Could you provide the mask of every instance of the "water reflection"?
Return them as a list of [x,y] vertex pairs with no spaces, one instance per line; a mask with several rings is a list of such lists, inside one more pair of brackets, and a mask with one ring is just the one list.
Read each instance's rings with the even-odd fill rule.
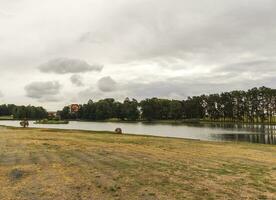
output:
[[226,141],[247,142],[255,143],[268,144],[276,144],[276,126],[274,125],[270,125],[238,124],[216,123],[214,124],[202,124],[199,126],[206,127],[210,127],[215,129],[220,128],[233,131],[233,134],[213,134],[212,136],[215,140]]
[[270,134],[276,134],[276,126],[274,125],[262,125],[244,124],[234,124],[220,123],[222,124],[216,123],[208,123],[204,124],[200,124],[195,126],[206,127],[215,128],[213,129],[221,128],[226,130],[248,132]]
[[215,140],[226,141],[247,142],[253,143],[268,144],[276,144],[276,135],[274,134],[215,134],[217,135],[212,135],[212,136]]

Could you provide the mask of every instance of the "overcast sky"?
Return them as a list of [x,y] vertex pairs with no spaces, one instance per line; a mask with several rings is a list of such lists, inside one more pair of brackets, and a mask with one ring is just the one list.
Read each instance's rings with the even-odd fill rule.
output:
[[263,86],[276,87],[276,0],[113,0],[49,0],[45,1],[31,0],[0,0],[0,103],[6,103],[42,105],[49,110],[61,109],[66,104],[87,102],[89,98],[96,100],[107,97],[113,97],[121,101],[128,96],[139,100],[148,97],[155,97],[182,99],[194,95]]

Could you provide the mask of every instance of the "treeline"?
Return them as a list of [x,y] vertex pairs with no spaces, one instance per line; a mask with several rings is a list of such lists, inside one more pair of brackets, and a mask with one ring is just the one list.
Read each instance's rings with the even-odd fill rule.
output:
[[123,120],[130,120],[134,121],[139,119],[151,121],[152,120],[171,120],[194,119],[203,119],[213,121],[249,122],[275,122],[276,106],[276,90],[265,87],[261,87],[259,88],[254,88],[247,91],[242,91],[238,90],[230,92],[225,92],[218,94],[214,94],[189,97],[185,100],[173,100],[154,98],[142,100],[141,103],[134,99],[126,98],[124,102],[118,102],[111,98],[101,100],[97,102],[90,100],[87,104],[79,105],[80,107],[79,111],[75,113],[70,113],[70,107],[65,107],[59,113],[62,119],[104,120],[112,118],[117,118]]
[[42,107],[28,106],[17,106],[13,104],[7,104],[9,105],[4,104],[2,105],[0,105],[0,116],[13,116],[14,119],[25,119],[23,118],[32,119],[42,119],[47,118],[48,114],[46,110]]
[[134,121],[139,119],[140,117],[139,105],[138,101],[134,99],[131,100],[127,97],[123,103],[116,101],[112,98],[106,98],[108,99],[99,100],[98,102],[94,102],[90,99],[87,104],[79,105],[79,111],[75,113],[74,112],[70,112],[70,107],[68,106],[64,107],[62,111],[58,111],[58,115],[63,119],[73,119],[94,120],[104,120],[113,118],[117,118],[123,120],[129,120]]

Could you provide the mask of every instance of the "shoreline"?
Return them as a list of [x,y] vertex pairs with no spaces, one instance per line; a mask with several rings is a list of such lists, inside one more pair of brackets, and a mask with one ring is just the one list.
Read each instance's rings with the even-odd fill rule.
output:
[[265,123],[257,122],[253,123],[249,122],[237,122],[221,121],[217,121],[199,120],[195,121],[183,120],[155,120],[151,121],[139,120],[135,121],[117,120],[68,120],[70,121],[89,122],[99,122],[118,123],[136,123],[155,124],[171,124],[182,125],[180,124],[187,125],[208,124],[223,124],[242,125],[276,125],[276,122],[271,123],[263,122]]
[[[270,126],[276,125],[276,122],[269,123],[269,122],[244,122],[239,122],[223,121],[219,121],[199,120],[151,120],[153,121],[140,120],[132,121],[111,119],[105,120],[78,120],[80,119],[73,120],[69,119],[67,120],[62,120],[60,121],[65,121],[90,122],[100,122],[105,123],[103,122],[110,123],[135,123],[154,124],[162,124],[185,125],[195,125],[202,124],[200,125],[209,124],[220,124],[239,125],[272,125]],[[0,118],[0,121],[20,121],[23,119],[6,119]],[[39,119],[29,119],[29,121],[36,121]]]
[[[260,145],[271,146],[275,146],[274,144],[256,143],[247,141],[227,140],[211,140],[205,139],[207,140],[201,139],[197,139],[181,137],[173,136],[164,136],[156,135],[131,133],[127,133],[123,132],[122,134],[115,133],[114,131],[100,130],[92,130],[72,129],[52,128],[46,127],[48,128],[38,127],[29,127],[27,128],[19,127],[4,125],[0,125],[0,129],[1,127],[13,130],[21,131],[22,130],[31,130],[29,131],[35,130],[40,131],[57,132],[72,133],[72,132],[76,133],[95,134],[103,134],[123,136],[129,136],[145,138],[153,138],[166,139],[170,140],[172,139],[179,140],[196,141],[204,143],[212,143],[225,144],[229,143],[236,144],[247,144]],[[259,133],[250,133],[250,135],[259,135]]]
[[[169,139],[183,140],[194,141],[205,142],[226,143],[233,142],[231,141],[218,141],[206,140],[187,138],[178,137],[166,136],[148,135],[143,134],[127,133],[118,134],[113,131],[106,131],[88,130],[74,129],[50,128],[32,127],[25,128],[21,127],[8,126],[4,125],[0,125],[0,129],[2,127],[4,128],[16,130],[20,131],[21,130],[36,130],[54,132],[65,132],[70,133],[75,132],[91,134],[105,134],[122,136],[126,136],[145,137],[150,138]],[[241,143],[239,142],[234,142],[237,143]]]

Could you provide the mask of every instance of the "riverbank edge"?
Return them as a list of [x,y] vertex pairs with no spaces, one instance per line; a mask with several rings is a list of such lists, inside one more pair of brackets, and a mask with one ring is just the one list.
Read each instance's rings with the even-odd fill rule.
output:
[[253,122],[237,122],[221,121],[217,121],[199,120],[154,120],[150,121],[142,120],[131,121],[123,120],[116,120],[112,119],[110,120],[69,120],[69,121],[88,122],[99,122],[118,123],[136,123],[155,124],[172,124],[179,125],[184,124],[182,125],[197,124],[222,124],[241,125],[276,125],[276,122],[270,123],[266,122],[264,123],[258,122],[251,123]]
[[[137,121],[129,120],[112,119],[102,120],[85,120],[78,119],[74,120],[68,120],[70,123],[70,121],[87,122],[99,122],[118,123],[136,123],[155,124],[168,124],[179,125],[200,124],[204,125],[205,124],[216,124],[243,125],[276,125],[276,122],[268,123],[270,122],[239,122],[223,121],[219,121],[199,120],[174,120],[154,120],[150,121],[144,120],[135,120]],[[0,118],[0,121],[20,121],[20,119],[8,119]],[[27,119],[30,121],[35,121],[38,119]]]
[[25,128],[9,126],[4,125],[0,125],[0,127],[7,128],[11,130],[17,130],[15,131],[26,130],[33,130],[42,131],[55,132],[72,133],[95,134],[96,134],[117,135],[121,137],[128,136],[138,137],[145,138],[149,138],[169,140],[183,141],[198,142],[204,144],[224,144],[243,145],[266,146],[270,146],[270,145],[259,143],[253,143],[242,141],[223,141],[217,140],[219,141],[205,140],[188,138],[174,137],[166,136],[146,135],[131,133],[126,133],[118,134],[112,131],[103,131],[89,130],[69,129],[48,128],[34,127]]
[[179,137],[163,136],[150,135],[146,135],[131,133],[126,133],[118,134],[112,131],[103,131],[89,130],[69,129],[50,128],[32,127],[24,128],[20,127],[8,126],[4,125],[0,125],[0,127],[7,128],[13,130],[36,130],[40,131],[40,130],[44,131],[55,132],[74,132],[78,133],[97,134],[108,134],[122,136],[131,136],[140,137],[166,139],[184,140],[187,141],[194,141],[206,143],[215,143],[219,144],[224,143],[230,144],[228,143],[239,144],[253,144],[248,142],[230,141],[219,141],[203,140],[199,139],[183,138]]

